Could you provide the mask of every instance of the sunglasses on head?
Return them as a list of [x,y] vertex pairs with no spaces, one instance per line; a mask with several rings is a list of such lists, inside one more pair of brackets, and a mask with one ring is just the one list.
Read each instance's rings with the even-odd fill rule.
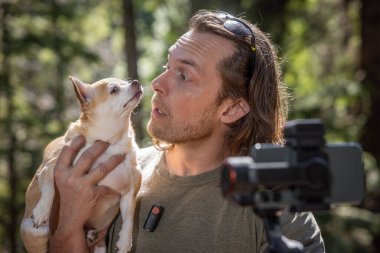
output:
[[216,13],[216,17],[222,22],[225,29],[232,33],[236,36],[244,39],[248,37],[250,37],[251,43],[250,41],[250,45],[252,52],[252,77],[254,72],[255,66],[256,50],[255,37],[253,32],[249,25],[247,24],[243,21],[225,12],[220,11]]

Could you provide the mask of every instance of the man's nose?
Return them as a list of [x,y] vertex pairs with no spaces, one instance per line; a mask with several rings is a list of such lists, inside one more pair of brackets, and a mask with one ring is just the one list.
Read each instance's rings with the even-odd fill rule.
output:
[[167,92],[167,87],[166,89],[165,84],[166,80],[165,75],[166,77],[165,72],[163,72],[152,81],[151,86],[151,87],[153,91],[162,95],[166,94]]

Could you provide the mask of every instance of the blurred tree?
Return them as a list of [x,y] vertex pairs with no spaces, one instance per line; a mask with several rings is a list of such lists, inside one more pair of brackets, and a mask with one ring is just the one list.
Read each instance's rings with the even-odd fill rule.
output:
[[[367,94],[366,94],[369,100],[369,112],[362,130],[360,138],[363,148],[374,156],[378,168],[380,168],[380,122],[379,118],[380,114],[380,74],[379,70],[380,62],[380,38],[379,34],[380,28],[380,1],[374,0],[361,0],[362,7],[361,10],[361,67],[364,72],[365,76],[362,82]],[[376,187],[369,191],[362,207],[377,213],[379,216],[380,210],[380,188]],[[374,231],[376,232],[373,239],[373,249],[380,249],[380,227],[377,227]]]
[[16,252],[17,244],[16,234],[18,222],[18,215],[20,211],[17,206],[16,195],[17,197],[18,177],[16,167],[16,163],[17,141],[15,132],[12,126],[14,121],[15,99],[14,95],[15,91],[10,83],[10,77],[11,77],[9,57],[11,53],[9,49],[11,41],[9,21],[10,13],[10,6],[4,2],[1,6],[1,31],[2,39],[1,44],[2,63],[0,71],[1,95],[1,114],[2,132],[7,134],[2,140],[2,145],[0,147],[1,159],[5,161],[8,165],[8,190],[9,194],[8,199],[2,199],[1,203],[8,204],[0,209],[4,211],[9,215],[1,215],[0,222],[4,227],[8,233],[8,241],[10,245],[10,252]]
[[[1,191],[0,214],[0,245],[4,245],[8,252],[16,252],[22,249],[18,234],[20,219],[22,215],[25,189],[41,158],[42,147],[46,140],[61,134],[66,127],[65,114],[65,101],[63,85],[63,78],[67,73],[67,67],[73,59],[82,58],[94,61],[98,58],[78,41],[74,40],[68,35],[67,24],[71,19],[80,14],[76,9],[75,1],[51,1],[44,3],[23,0],[22,5],[16,1],[0,1],[1,23],[0,57],[1,61],[0,76],[1,83],[0,106],[0,119],[1,123],[0,142],[0,185]],[[42,75],[38,72],[43,68]]]
[[124,35],[125,54],[127,63],[128,73],[129,78],[134,79],[139,79],[137,62],[138,56],[136,44],[136,38],[135,17],[135,13],[133,0],[123,0],[123,21]]
[[[365,149],[374,155],[379,165],[380,163],[380,147],[379,143],[380,137],[380,122],[379,118],[380,112],[380,74],[379,70],[380,58],[380,36],[378,36],[380,29],[380,2],[375,0],[362,0],[361,17],[361,65],[362,68],[365,73],[365,77],[363,81],[363,84],[369,94],[370,102],[370,107],[369,114],[364,125],[361,135],[361,141]],[[380,205],[377,209],[380,211]]]
[[[136,38],[135,15],[134,5],[133,0],[123,0],[123,17],[124,39],[124,49],[127,63],[128,73],[128,78],[133,80],[135,79],[139,80],[138,68],[137,64],[138,54],[136,44],[137,38]],[[141,131],[146,128],[144,126],[142,108],[142,103],[135,109],[135,113],[132,116],[132,122],[135,127],[136,131],[136,139],[141,146],[141,141],[143,140],[145,131]]]

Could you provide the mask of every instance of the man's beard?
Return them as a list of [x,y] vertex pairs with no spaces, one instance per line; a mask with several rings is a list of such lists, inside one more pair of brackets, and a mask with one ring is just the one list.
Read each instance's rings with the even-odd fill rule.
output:
[[214,104],[211,108],[200,114],[198,119],[189,123],[187,122],[181,122],[168,118],[170,123],[164,126],[159,126],[155,120],[151,118],[147,126],[147,130],[151,137],[159,140],[163,142],[173,144],[177,144],[198,141],[209,137],[212,133],[215,126],[215,122],[213,122],[217,108]]

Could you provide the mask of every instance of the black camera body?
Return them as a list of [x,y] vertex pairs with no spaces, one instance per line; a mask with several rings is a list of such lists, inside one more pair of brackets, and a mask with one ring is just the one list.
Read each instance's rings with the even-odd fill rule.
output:
[[361,202],[365,194],[365,177],[362,160],[362,150],[359,144],[354,142],[335,144],[326,144],[324,138],[324,127],[320,120],[316,119],[294,120],[287,123],[284,129],[286,145],[282,146],[270,144],[256,144],[251,149],[251,156],[233,157],[227,158],[222,166],[222,194],[241,205],[250,205],[259,211],[287,209],[292,212],[301,211],[328,210],[332,204],[339,204],[343,203],[356,204]]

